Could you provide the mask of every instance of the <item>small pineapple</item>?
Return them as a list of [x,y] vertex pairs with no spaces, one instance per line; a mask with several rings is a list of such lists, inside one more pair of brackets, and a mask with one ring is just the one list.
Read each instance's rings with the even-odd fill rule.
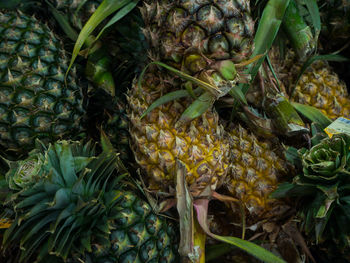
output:
[[292,100],[303,104],[307,104],[315,107],[319,109],[332,120],[342,116],[346,117],[350,117],[350,97],[345,83],[341,81],[336,73],[324,62],[315,62],[310,67],[301,77],[292,95]]
[[187,99],[173,101],[158,107],[152,111],[142,119],[139,118],[153,102],[163,94],[173,90],[176,85],[169,79],[164,79],[154,73],[149,73],[144,77],[141,87],[138,87],[137,80],[128,95],[129,108],[130,130],[132,141],[132,148],[134,152],[137,163],[147,172],[149,180],[149,185],[151,189],[164,189],[171,185],[174,186],[174,179],[176,175],[176,159],[182,161],[186,167],[187,181],[190,185],[195,185],[197,189],[202,188],[209,184],[215,186],[219,185],[221,180],[225,177],[229,163],[228,153],[229,149],[229,145],[224,133],[223,127],[218,122],[218,114],[213,110],[209,110],[200,117],[194,120],[190,123],[180,127],[176,127],[176,122],[186,108],[190,104],[191,100]]
[[65,74],[69,64],[69,58],[62,48],[62,44],[47,26],[39,22],[36,18],[13,12],[0,13],[0,145],[6,149],[19,154],[26,153],[34,147],[35,138],[39,138],[44,141],[52,141],[68,135],[74,135],[82,131],[81,121],[85,111],[83,105],[83,90],[76,75],[74,67],[70,72],[65,83]]
[[130,189],[126,189],[121,181],[119,174],[125,171],[116,153],[107,146],[102,153],[97,154],[93,142],[86,143],[74,141],[60,141],[46,146],[37,140],[37,145],[26,160],[11,163],[11,169],[6,176],[12,191],[9,203],[17,214],[11,226],[5,233],[3,243],[7,249],[21,245],[20,262],[46,262],[88,262],[99,263],[112,262],[127,263],[131,262],[150,263],[167,263],[178,262],[177,245],[177,236],[174,226],[166,219],[155,214],[149,205]]
[[231,125],[227,130],[229,135],[231,148],[230,153],[232,160],[230,170],[226,179],[225,184],[231,194],[240,200],[252,215],[258,215],[269,210],[276,201],[269,198],[270,193],[277,188],[278,183],[280,183],[282,178],[286,176],[287,170],[287,165],[285,161],[275,153],[272,143],[257,139],[251,132],[239,125]]
[[292,93],[290,100],[300,103],[309,105],[317,108],[323,112],[327,116],[332,119],[343,116],[346,117],[350,117],[350,97],[345,83],[339,79],[338,75],[334,71],[325,61],[315,61],[301,76],[296,86],[295,85],[296,80],[302,67],[301,63],[297,61],[295,54],[292,50],[287,50],[283,63],[275,49],[274,48],[270,54],[274,65],[274,69],[279,73],[279,77],[287,87],[289,93]]

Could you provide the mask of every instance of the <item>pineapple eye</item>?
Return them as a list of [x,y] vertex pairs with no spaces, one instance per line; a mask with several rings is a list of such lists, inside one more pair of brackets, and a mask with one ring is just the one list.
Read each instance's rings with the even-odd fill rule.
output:
[[201,48],[202,42],[205,38],[206,36],[205,32],[200,26],[196,25],[191,25],[185,29],[182,35],[182,43],[183,43],[185,47],[189,47],[193,46],[197,48]]
[[183,29],[187,26],[188,22],[188,19],[186,19],[188,15],[186,11],[187,10],[185,10],[181,8],[175,8],[169,12],[169,14],[167,18],[167,27],[169,27],[171,31],[178,32],[176,33],[183,31]]
[[212,57],[218,59],[226,59],[230,58],[229,47],[229,43],[225,36],[224,36],[220,34],[216,35],[209,40],[209,47],[210,53],[214,54],[212,56]]
[[223,27],[224,23],[223,15],[221,11],[216,7],[213,5],[207,5],[203,7],[198,10],[197,15],[197,20],[199,24],[200,25],[208,31],[208,34],[214,34],[220,30]]
[[33,118],[33,124],[35,128],[36,126],[35,131],[38,132],[49,132],[50,130],[50,125],[52,122],[51,117],[48,115],[38,115]]
[[8,111],[8,106],[6,105],[1,104],[0,107],[0,115],[2,120],[6,120],[6,114]]
[[46,95],[42,94],[37,97],[35,104],[38,108],[42,108],[48,111],[51,111],[53,106],[55,102],[55,99],[53,97]]
[[[12,89],[11,89],[7,87],[1,87],[0,85],[0,100],[3,106],[4,105],[7,109],[11,103],[10,99],[9,101],[8,99],[12,93]],[[1,113],[1,108],[0,111]]]
[[14,141],[15,141],[20,145],[25,146],[31,143],[31,141],[33,136],[33,132],[28,128],[20,127],[22,128],[15,128],[12,134]]
[[59,137],[63,135],[67,130],[71,128],[67,124],[63,123],[57,123],[53,126],[52,127],[52,133],[56,136],[54,137]]
[[11,122],[16,126],[30,126],[30,117],[29,110],[24,108],[18,107],[17,107],[13,109],[11,113]]

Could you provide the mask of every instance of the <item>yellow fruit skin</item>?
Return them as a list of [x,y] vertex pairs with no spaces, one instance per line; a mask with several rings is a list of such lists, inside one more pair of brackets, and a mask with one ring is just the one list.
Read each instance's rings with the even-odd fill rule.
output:
[[324,61],[315,61],[301,76],[296,86],[295,83],[303,65],[298,61],[294,51],[290,49],[286,53],[285,58],[281,61],[278,49],[274,48],[270,54],[275,69],[279,73],[279,77],[287,87],[291,96],[291,100],[300,103],[309,105],[317,108],[330,118],[335,119],[342,116],[346,117],[350,117],[350,98],[345,83],[340,80],[338,76],[330,66]]
[[200,117],[187,124],[180,127],[175,127],[178,119],[191,101],[190,99],[183,99],[170,102],[158,107],[143,118],[139,119],[142,114],[157,98],[173,89],[175,84],[170,84],[170,80],[163,80],[154,74],[149,74],[144,77],[142,87],[138,87],[136,82],[129,93],[128,100],[130,107],[128,113],[131,123],[130,128],[130,132],[132,140],[132,148],[136,158],[137,163],[147,172],[150,189],[164,189],[175,184],[175,178],[177,169],[176,160],[182,161],[186,168],[186,181],[196,189],[202,189],[210,183],[214,188],[220,184],[225,177],[229,163],[229,145],[222,126],[219,125],[219,121],[217,113],[213,110],[209,110]]
[[226,180],[226,186],[231,194],[236,198],[239,199],[252,214],[260,214],[272,207],[274,200],[269,198],[269,194],[276,188],[282,177],[286,175],[286,162],[274,153],[272,145],[266,142],[259,141],[254,135],[244,128],[239,125],[235,125],[230,127],[229,133],[231,149],[230,153],[232,161],[230,170]]
[[350,98],[345,83],[341,81],[336,73],[324,62],[314,62],[311,66],[301,77],[292,95],[292,100],[303,104],[307,104],[316,107],[331,119],[335,119],[342,116],[346,117],[350,117]]

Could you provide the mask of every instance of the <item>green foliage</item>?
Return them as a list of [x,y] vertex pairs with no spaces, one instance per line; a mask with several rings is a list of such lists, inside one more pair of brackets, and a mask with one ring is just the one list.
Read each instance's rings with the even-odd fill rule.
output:
[[[52,255],[64,260],[80,260],[85,259],[92,262],[129,262],[138,257],[142,258],[142,263],[152,259],[157,261],[165,259],[169,262],[173,262],[176,258],[175,247],[172,243],[176,241],[174,230],[152,212],[150,207],[133,193],[125,190],[121,181],[127,173],[122,174],[125,170],[116,153],[109,142],[104,135],[102,139],[103,153],[96,154],[95,145],[90,142],[86,143],[73,141],[59,141],[54,144],[47,146],[38,141],[36,149],[29,154],[28,158],[15,164],[6,176],[12,192],[7,202],[16,213],[13,223],[5,233],[3,240],[4,248],[10,249],[20,243],[21,249],[19,262],[26,262],[31,257],[36,258],[37,262],[48,262],[48,257]],[[160,241],[159,247],[155,248],[155,240]],[[158,240],[160,235],[162,239]]]
[[350,234],[350,143],[350,136],[346,134],[337,134],[330,138],[326,138],[322,140],[314,140],[314,142],[320,141],[309,150],[303,148],[298,151],[298,159],[294,148],[290,148],[287,155],[288,159],[294,163],[297,167],[301,167],[301,173],[293,179],[293,183],[286,183],[281,185],[271,196],[276,198],[294,196],[300,197],[299,211],[300,215],[303,219],[302,223],[302,227],[308,235],[312,235],[317,243],[327,240],[332,240],[338,242],[343,246],[349,246],[348,237]]

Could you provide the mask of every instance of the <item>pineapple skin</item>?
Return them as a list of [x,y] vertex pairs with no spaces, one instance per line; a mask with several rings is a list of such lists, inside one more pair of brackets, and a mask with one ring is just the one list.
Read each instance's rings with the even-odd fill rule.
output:
[[80,85],[74,67],[70,72],[65,85],[65,73],[68,67],[69,61],[65,51],[61,49],[62,44],[54,35],[47,26],[41,23],[36,18],[12,12],[7,13],[0,13],[0,145],[6,149],[18,153],[24,153],[32,149],[36,138],[46,141],[52,141],[65,136],[74,134],[82,130],[81,119],[85,111],[83,105],[83,91]]
[[145,27],[144,34],[149,42],[151,58],[155,60],[161,60],[192,75],[205,74],[211,76],[217,72],[218,62],[229,59],[236,63],[240,62],[248,58],[252,51],[252,47],[254,32],[254,22],[250,14],[250,1],[246,0],[222,0],[218,1],[212,0],[197,1],[193,0],[177,1],[161,0],[156,1],[144,0],[144,6],[141,11],[145,22]]
[[292,95],[292,100],[303,104],[307,104],[316,107],[331,119],[335,119],[339,117],[350,117],[350,98],[345,83],[339,79],[338,75],[324,62],[315,62],[310,67],[302,76],[297,85]]
[[293,50],[289,49],[286,53],[284,59],[282,60],[278,51],[275,47],[270,53],[271,59],[275,69],[278,73],[279,78],[287,88],[291,101],[312,106],[318,109],[331,119],[335,119],[339,117],[350,117],[350,97],[346,85],[329,65],[326,61],[316,61],[307,68],[301,76],[296,86],[295,84],[298,76],[303,65],[298,60]]
[[142,200],[134,193],[130,191],[119,191],[120,202],[114,209],[118,216],[110,221],[112,228],[109,238],[111,242],[109,247],[97,242],[92,246],[92,253],[86,254],[86,259],[91,259],[91,262],[101,263],[108,262],[118,262],[123,263],[134,262],[175,263],[179,261],[177,250],[178,246],[177,244],[178,238],[175,226],[164,218],[155,214],[149,204]]
[[176,127],[176,121],[192,100],[184,99],[170,102],[158,107],[152,111],[142,119],[139,118],[153,102],[162,95],[174,89],[174,84],[168,79],[162,79],[153,73],[149,73],[144,77],[141,88],[139,88],[136,81],[128,96],[129,108],[128,114],[130,121],[131,146],[137,162],[147,173],[150,189],[167,189],[168,186],[174,186],[176,175],[176,159],[180,160],[185,166],[186,181],[189,185],[193,185],[197,189],[202,189],[210,184],[214,189],[221,184],[226,175],[229,164],[229,144],[223,128],[219,123],[219,118],[217,113],[213,110],[209,110],[199,117],[191,122],[180,127]]
[[49,0],[50,4],[52,4],[57,10],[62,12],[68,16],[70,23],[76,30],[80,31],[93,13],[95,12],[98,7],[102,2],[102,0],[86,0],[88,1],[80,0]]
[[225,181],[225,185],[228,190],[233,196],[241,201],[251,214],[259,215],[269,210],[275,204],[275,200],[269,198],[270,193],[275,190],[287,172],[287,163],[275,153],[272,144],[257,139],[251,132],[239,125],[232,125],[226,130],[229,135],[231,148],[230,153],[232,161],[229,172]]

